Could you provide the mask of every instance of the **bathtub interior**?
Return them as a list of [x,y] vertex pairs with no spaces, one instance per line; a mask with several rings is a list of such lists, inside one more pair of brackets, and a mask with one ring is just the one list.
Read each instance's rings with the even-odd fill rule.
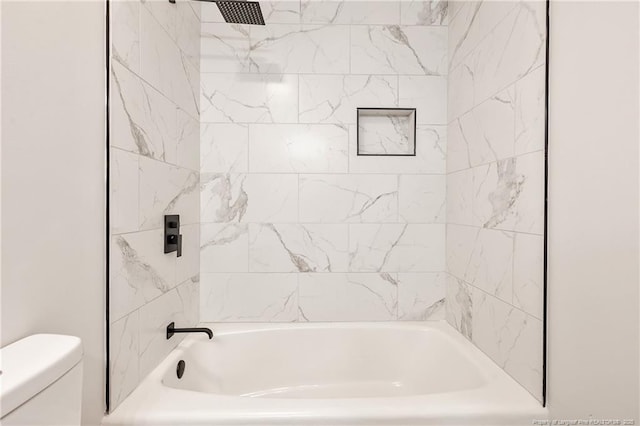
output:
[[[201,324],[213,329],[215,334],[212,340],[200,335],[188,337],[178,345],[123,403],[103,420],[104,426],[269,425],[326,426],[385,425],[458,426],[497,425],[510,426],[531,424],[532,419],[545,419],[548,413],[536,399],[470,342],[444,321],[400,323],[248,324]],[[177,378],[176,366],[181,359],[187,364],[182,379]]]
[[455,342],[437,329],[422,329],[358,327],[353,325],[345,328],[327,327],[305,327],[247,332],[232,332],[217,334],[213,341],[195,341],[182,353],[185,366],[184,375],[179,380],[174,369],[167,370],[161,382],[168,387],[225,395],[268,398],[357,398],[420,395],[458,391],[477,388],[487,383],[487,378],[466,354],[457,348]]

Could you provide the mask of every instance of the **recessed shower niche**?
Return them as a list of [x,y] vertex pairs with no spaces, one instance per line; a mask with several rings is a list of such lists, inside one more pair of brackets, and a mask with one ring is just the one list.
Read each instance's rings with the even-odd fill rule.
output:
[[416,152],[416,108],[357,108],[357,154],[361,156],[415,156]]

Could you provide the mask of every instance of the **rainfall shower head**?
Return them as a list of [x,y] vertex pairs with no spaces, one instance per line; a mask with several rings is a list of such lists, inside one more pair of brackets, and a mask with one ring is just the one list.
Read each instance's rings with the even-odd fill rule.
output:
[[[197,0],[200,1],[212,2],[216,3],[223,17],[227,23],[247,24],[256,25],[265,25],[264,19],[261,10],[260,6],[258,1],[236,0]],[[172,3],[175,3],[175,0],[168,0]]]
[[259,2],[257,1],[229,0],[217,0],[216,3],[223,17],[227,23],[233,23],[259,25],[265,25]]

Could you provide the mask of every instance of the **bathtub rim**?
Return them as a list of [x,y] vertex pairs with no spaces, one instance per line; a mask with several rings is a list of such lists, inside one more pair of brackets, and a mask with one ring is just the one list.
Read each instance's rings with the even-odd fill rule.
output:
[[193,343],[208,341],[206,336],[194,335],[188,336],[140,382],[139,386],[113,411],[104,417],[102,425],[203,425],[207,424],[242,425],[320,424],[343,425],[361,424],[382,425],[462,425],[489,424],[502,425],[531,424],[531,419],[546,419],[549,410],[479,349],[444,320],[434,321],[275,323],[200,323],[200,326],[210,327],[217,336],[295,329],[394,329],[435,330],[444,334],[479,367],[482,375],[487,377],[488,383],[478,388],[433,394],[390,397],[319,399],[257,398],[207,393],[170,387],[161,383],[167,370],[173,368],[182,355]]

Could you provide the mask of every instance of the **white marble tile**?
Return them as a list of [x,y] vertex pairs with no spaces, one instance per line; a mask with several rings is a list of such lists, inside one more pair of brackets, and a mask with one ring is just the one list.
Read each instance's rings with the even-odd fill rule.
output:
[[201,4],[201,22],[204,28],[204,24],[211,22],[225,22],[216,4],[208,2]]
[[474,169],[467,169],[458,172],[447,174],[447,203],[446,214],[448,223],[456,224],[471,225],[474,221],[473,211],[474,191]]
[[248,175],[240,174],[219,174],[202,173],[200,176],[200,219],[202,223],[211,222],[222,223],[243,221],[248,207],[248,196],[244,187]]
[[361,74],[377,74],[422,75],[434,76],[447,74],[447,27],[387,25],[389,26],[351,26],[351,72]]
[[510,221],[510,217],[514,214],[513,207],[521,189],[524,177],[516,173],[516,158],[511,158],[502,161],[469,169],[473,176],[471,185],[473,194],[472,209],[473,218],[471,224],[480,227],[510,229],[505,223]]
[[[241,27],[237,26],[220,32],[216,31],[221,24],[205,24],[205,35],[203,49],[202,69],[207,72],[247,72],[265,74],[302,73],[347,73],[349,69],[349,28],[344,26],[331,26],[288,24],[270,24],[265,26]],[[216,57],[224,58],[223,62],[215,61]]]
[[527,313],[539,319],[543,319],[543,309],[544,295],[543,290],[544,268],[543,259],[544,245],[542,236],[516,233],[515,238],[513,275],[513,305],[521,309]]
[[175,39],[178,46],[182,52],[196,68],[199,68],[200,60],[200,20],[189,3],[193,3],[190,1],[178,1],[176,4],[176,35]]
[[395,1],[358,1],[342,0],[338,1],[334,0],[301,0],[301,16],[302,22],[318,24],[386,24],[391,25],[400,23],[400,9],[399,2]]
[[541,235],[543,231],[544,211],[544,159],[542,151],[500,161],[487,166],[478,167],[474,169],[474,194],[473,209],[475,225],[484,227],[518,231]]
[[200,169],[200,129],[199,122],[186,113],[182,109],[177,109],[177,157],[176,161],[177,165],[186,168],[197,171]]
[[[480,92],[484,97],[495,92],[497,88],[502,88],[526,75],[532,70],[543,64],[545,60],[546,34],[546,6],[545,2],[533,1],[522,1],[517,3],[515,8],[496,28],[490,36],[493,38],[491,51],[487,63],[481,74],[487,86],[480,84]],[[485,52],[482,45],[480,51]]]
[[200,95],[201,91],[200,76],[200,70],[185,58],[187,57],[181,54],[182,67],[185,76],[188,83],[187,87],[190,91],[180,92],[183,98],[182,102],[177,102],[179,106],[187,103],[191,108],[186,109],[191,115],[199,120],[200,116]]
[[470,145],[466,137],[465,130],[461,123],[461,118],[459,117],[448,124],[447,129],[447,133],[448,137],[447,142],[447,149],[446,162],[447,174],[465,169],[471,168]]
[[177,286],[176,289],[177,293],[183,307],[183,311],[180,320],[184,319],[186,325],[193,327],[197,325],[200,321],[200,314],[199,310],[200,306],[200,277],[199,274],[194,276]]
[[298,282],[297,274],[280,274],[276,273],[266,274],[253,273],[247,274],[238,273],[232,274],[214,274],[206,273],[201,276],[201,322],[288,322],[297,321],[298,314],[297,310]]
[[[545,2],[519,2],[508,14],[451,72],[450,87],[455,88],[456,94],[450,108],[450,118],[456,117],[459,113],[466,112],[478,102],[488,98],[516,81],[544,63],[545,55]],[[471,84],[466,83],[471,78]]]
[[232,73],[236,73],[247,71],[250,62],[249,57],[251,47],[250,30],[250,25],[230,24],[225,23],[215,4],[206,3],[202,6],[207,15],[212,8],[218,15],[223,23],[202,23],[201,28],[201,47],[200,68],[203,73],[208,72],[221,73],[225,72]]
[[110,370],[109,370],[111,398],[111,408],[115,408],[138,386],[140,378],[139,373],[139,334],[138,311],[133,312],[110,325]]
[[440,320],[445,319],[446,273],[398,273],[398,319],[411,321]]
[[172,39],[175,39],[176,30],[177,4],[172,4],[167,1],[161,0],[140,0],[146,9],[155,20]]
[[415,118],[415,110],[406,109],[404,110],[388,110],[383,112],[377,110],[359,111],[358,127],[357,131],[358,145],[358,155],[400,155],[411,156],[415,155],[416,142],[415,137],[415,131],[416,127]]
[[261,7],[265,23],[269,24],[292,23],[300,23],[300,1],[276,0],[272,1],[264,1],[260,2]]
[[252,27],[251,32],[251,48],[248,65],[249,71],[263,73],[349,73],[349,28],[344,26],[308,25],[293,25],[275,24],[262,27]]
[[452,224],[447,224],[446,229],[446,258],[447,272],[457,279],[461,280],[465,280],[467,276],[475,246],[480,230],[479,228],[468,226],[463,226]]
[[399,180],[399,220],[411,223],[445,223],[446,219],[446,175],[400,175]]
[[243,173],[248,171],[248,142],[249,134],[248,125],[238,124],[210,124],[204,123],[201,125],[200,148],[200,172],[205,173]]
[[511,304],[513,290],[513,257],[514,237],[512,233],[503,231],[482,229],[464,226],[449,225],[447,232],[447,263],[449,272],[455,276],[476,287]]
[[171,214],[179,214],[181,224],[192,224],[198,222],[198,199],[199,195],[198,188],[198,173],[187,169],[175,167],[161,162],[141,157],[139,167],[140,194],[139,223],[141,229],[147,229],[160,228],[164,226],[164,215]]
[[249,229],[249,270],[253,272],[346,272],[348,261],[348,225],[309,225],[285,224],[281,225],[267,224],[250,224]]
[[118,0],[110,3],[111,44],[111,53],[113,58],[134,72],[139,72],[140,68],[140,28],[139,24],[140,16],[140,4],[139,0]]
[[373,107],[393,107],[397,105],[398,97],[398,82],[396,76],[365,75],[300,75],[300,111],[299,118],[302,123],[331,123],[352,124],[356,123],[356,108]]
[[298,119],[298,76],[290,74],[282,75],[236,74],[219,74],[203,73],[201,77],[202,81],[201,112],[201,122],[244,122],[259,123],[263,122],[296,123]]
[[176,258],[176,282],[181,283],[198,275],[200,271],[200,239],[199,224],[191,224],[187,225],[181,224],[180,230],[182,237],[182,256]]
[[202,22],[202,12],[203,4],[202,2],[194,1],[193,1],[188,2],[188,3],[198,18],[199,22]]
[[544,67],[540,67],[517,82],[515,86],[515,108],[516,112],[515,131],[515,154],[518,155],[530,152],[538,151],[544,149],[545,139],[545,81],[546,71]]
[[329,124],[318,125],[286,124],[255,124],[249,126],[249,158],[250,172],[267,173],[346,173],[348,169],[348,130],[340,126]]
[[[183,58],[180,50],[173,40],[148,11],[144,6],[141,10],[141,72],[143,78],[175,103],[194,117],[198,115],[198,107],[193,96],[193,89],[191,83],[191,77],[193,65]],[[147,4],[156,4],[156,0],[149,0]],[[171,13],[175,17],[175,10]],[[168,2],[164,2],[170,6]]]
[[444,174],[446,170],[447,137],[446,126],[432,126],[418,125],[416,131],[416,156],[391,157],[357,156],[357,143],[356,126],[350,126],[349,172],[354,174],[371,173],[423,174]]
[[452,158],[450,163],[462,166],[467,161],[473,167],[514,156],[515,120],[515,110],[513,90],[508,89],[493,96],[456,120],[451,127],[458,130],[451,133],[459,137],[452,138],[452,145],[448,155],[454,157],[459,156],[463,158]]
[[507,304],[480,291],[473,291],[473,342],[484,352],[511,375],[530,392],[539,399],[541,398],[542,376],[542,322]]
[[401,24],[406,25],[448,25],[448,1],[444,0],[410,0],[401,2]]
[[210,272],[248,272],[248,260],[249,256],[248,247],[248,226],[245,224],[227,223],[202,223],[200,226],[201,230],[200,269],[203,273]]
[[437,224],[355,224],[350,226],[349,231],[350,271],[355,272],[439,272],[445,270],[445,226]]
[[126,232],[130,232],[138,230],[139,223],[138,204],[138,168],[139,156],[128,152],[117,149],[111,149],[110,176],[110,222],[112,235]]
[[[513,293],[513,262],[514,240],[513,233],[497,230],[470,228],[472,231],[460,228],[467,228],[453,225],[449,227],[447,248],[448,254],[448,264],[452,264],[450,272],[468,283],[511,304]],[[467,251],[470,246],[472,248],[471,252]],[[461,249],[463,245],[467,250]],[[464,259],[465,255],[470,257]],[[452,265],[456,265],[455,270]]]
[[543,360],[543,354],[542,343],[544,338],[542,321],[529,316],[527,316],[521,328],[520,336],[510,353],[505,365],[505,370],[537,399],[542,402]]
[[488,2],[463,2],[465,7],[461,7],[460,12],[449,24],[449,61],[452,68],[461,63],[466,56],[477,47],[480,42],[493,30],[498,23],[502,21],[509,12],[516,6],[517,2],[513,1],[490,1]]
[[397,222],[397,212],[398,178],[393,175],[300,175],[300,221],[307,223],[380,222]]
[[302,230],[302,235],[301,240],[304,250],[308,257],[316,265],[316,271],[333,272],[344,272],[348,271],[348,225],[344,224],[305,224],[300,226]]
[[148,302],[169,291],[176,285],[176,257],[163,254],[163,233],[161,229],[120,235],[112,237],[110,269],[111,318],[115,320],[119,319]]
[[445,300],[446,308],[446,319],[449,324],[460,332],[464,336],[468,339],[472,339],[474,331],[473,328],[473,292],[472,287],[450,275],[446,277],[446,296]]
[[[300,23],[300,1],[278,0],[272,1],[261,1],[260,4],[263,16],[266,24]],[[225,22],[217,7],[214,3],[202,3],[202,22]]]
[[172,163],[176,163],[176,115],[175,106],[167,99],[117,62],[113,62],[111,75],[113,86],[111,93],[111,112],[110,117],[111,145],[129,151],[135,152],[144,156]]
[[473,52],[465,58],[465,63],[449,71],[448,78],[447,107],[447,111],[448,123],[459,117],[483,100],[482,98],[477,99],[475,87],[476,83],[475,70],[476,62],[480,61],[478,52]]
[[299,307],[300,321],[382,321],[393,320],[397,318],[397,297],[398,287],[396,274],[380,273],[366,273],[364,274],[300,274]]
[[201,222],[286,223],[295,223],[298,219],[298,176],[291,174],[252,174],[248,175],[238,174],[201,174]]
[[446,77],[431,76],[401,76],[399,78],[399,107],[416,108],[416,122],[420,124],[435,125],[447,123],[447,81]]
[[448,1],[448,18],[450,26],[452,21],[458,16],[459,12],[463,10],[467,7],[471,5],[471,2],[467,1]]
[[[183,339],[185,335],[175,335],[170,339],[166,339],[166,327],[171,322],[175,322],[176,327],[187,327],[196,325],[187,320],[191,313],[196,307],[198,296],[197,286],[197,282],[189,282],[161,296],[141,307],[139,312],[140,320],[140,373],[142,378],[148,375]],[[188,289],[180,288],[186,285],[193,286]]]
[[302,252],[293,246],[300,242],[301,231],[297,225],[287,224],[278,225],[268,224],[249,224],[249,270],[252,272],[295,272],[308,271],[311,269],[310,262]]

